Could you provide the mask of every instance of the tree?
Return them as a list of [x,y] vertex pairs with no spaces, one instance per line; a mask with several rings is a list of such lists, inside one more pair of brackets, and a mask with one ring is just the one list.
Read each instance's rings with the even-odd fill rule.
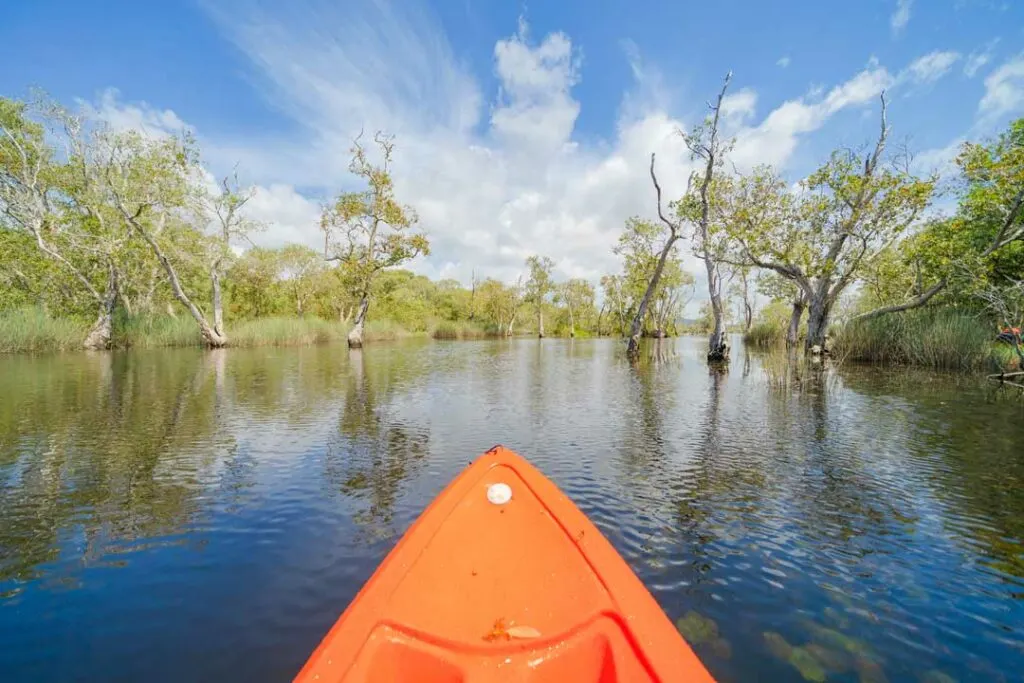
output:
[[527,258],[526,262],[529,272],[529,277],[526,284],[525,300],[533,304],[536,308],[538,323],[538,338],[544,338],[544,332],[543,307],[549,294],[553,290],[554,285],[550,274],[555,264],[550,258],[534,255]]
[[801,183],[801,193],[794,197],[784,182],[771,169],[759,168],[750,175],[720,184],[722,226],[739,245],[743,259],[761,268],[771,270],[793,281],[806,295],[808,312],[807,350],[818,352],[826,351],[826,339],[831,313],[840,296],[875,259],[898,240],[926,207],[934,189],[934,179],[917,179],[907,169],[904,158],[883,165],[883,155],[889,133],[886,117],[886,102],[884,94],[881,99],[881,129],[876,144],[863,158],[853,150],[834,151],[828,162]]
[[279,253],[280,269],[279,275],[283,277],[286,286],[290,292],[296,313],[300,317],[305,317],[310,301],[322,290],[322,273],[326,268],[323,261],[316,251],[303,245],[291,244],[280,249]]
[[937,295],[952,286],[970,291],[980,284],[987,286],[992,275],[996,281],[1007,278],[1005,273],[1019,272],[1024,260],[1024,118],[1015,121],[994,141],[987,144],[965,143],[956,159],[961,173],[961,195],[957,213],[952,219],[932,222],[905,244],[900,245],[904,264],[913,264],[913,271],[891,272],[887,284],[892,285],[892,274],[912,282],[912,296],[905,300],[880,306],[854,317],[860,320],[913,309],[926,305]]
[[602,276],[600,285],[603,292],[604,306],[608,308],[615,314],[618,325],[619,334],[624,334],[627,329],[627,313],[628,307],[626,295],[623,290],[623,276],[610,274]]
[[753,303],[750,282],[750,266],[737,266],[732,269],[730,280],[731,280],[730,295],[737,299],[740,310],[740,316],[745,334],[749,332],[753,321]]
[[378,132],[374,138],[382,156],[380,165],[372,164],[358,136],[354,142],[349,170],[368,184],[366,190],[341,193],[333,204],[323,208],[320,225],[325,234],[325,259],[339,263],[353,295],[359,302],[353,329],[349,332],[348,343],[350,348],[361,348],[365,321],[370,302],[373,280],[379,271],[401,264],[421,254],[429,254],[429,243],[425,235],[415,230],[419,220],[412,209],[399,203],[395,197],[391,171],[394,149],[393,137]]
[[569,317],[569,337],[575,337],[575,331],[576,315],[583,310],[592,308],[594,301],[594,287],[584,279],[571,279],[557,286],[556,300],[565,304]]
[[[112,331],[112,320],[118,292],[118,271],[116,259],[127,237],[122,223],[102,201],[95,185],[98,157],[95,137],[83,128],[83,121],[54,104],[41,99],[30,105],[0,97],[0,229],[25,233],[43,256],[75,280],[78,290],[73,296],[85,293],[97,312],[97,317],[83,342],[84,348],[99,349],[109,347]],[[46,139],[48,131],[53,140],[64,147],[65,159],[61,161]],[[19,281],[22,286],[30,286],[23,274]]]
[[[219,228],[228,232],[209,236],[194,226],[209,224],[209,199],[200,186],[201,171],[196,148],[190,135],[149,139],[134,131],[108,136],[109,164],[105,174],[106,188],[113,204],[136,235],[147,244],[165,272],[175,297],[186,309],[197,324],[204,342],[211,347],[224,347],[228,342],[219,308],[219,272],[223,259],[218,254],[226,248],[225,235],[236,229],[221,223]],[[200,305],[198,285],[187,286],[182,272],[191,267],[209,273],[214,287],[214,321],[210,323]],[[242,221],[239,214],[231,213],[230,221]],[[216,266],[211,268],[211,252]]]
[[694,161],[700,158],[705,164],[695,195],[692,190],[697,176],[691,175],[689,188],[683,199],[669,206],[675,208],[676,220],[669,220],[662,211],[662,191],[655,174],[655,157],[652,153],[650,173],[656,192],[658,217],[669,228],[669,235],[647,290],[639,306],[630,329],[629,354],[634,357],[638,352],[638,341],[643,320],[648,306],[657,286],[672,246],[682,235],[681,225],[685,221],[696,225],[693,234],[694,251],[704,261],[708,276],[709,296],[715,323],[709,339],[708,361],[719,361],[728,359],[728,349],[721,292],[722,280],[718,255],[710,225],[711,187],[716,169],[720,166],[730,143],[720,139],[718,130],[722,103],[732,75],[729,71],[714,104],[709,105],[709,116],[689,133],[681,133]]
[[215,218],[214,233],[207,242],[209,269],[211,283],[214,332],[226,341],[227,335],[224,327],[222,294],[221,290],[224,270],[234,257],[231,245],[238,240],[249,240],[249,234],[259,228],[255,222],[245,216],[243,209],[255,194],[255,188],[241,188],[236,172],[232,177],[225,177],[222,181],[220,190],[217,194],[203,193],[205,207]]

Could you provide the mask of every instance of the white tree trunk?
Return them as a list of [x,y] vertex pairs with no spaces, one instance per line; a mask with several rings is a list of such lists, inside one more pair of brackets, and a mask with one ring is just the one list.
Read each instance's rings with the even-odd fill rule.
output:
[[363,344],[363,337],[364,325],[369,303],[368,294],[363,294],[355,319],[354,326],[350,332],[347,340],[349,348],[362,348]]
[[117,298],[118,283],[117,272],[111,264],[108,271],[108,281],[106,290],[99,306],[98,317],[83,342],[83,348],[93,350],[106,349],[110,347],[112,335],[112,320]]

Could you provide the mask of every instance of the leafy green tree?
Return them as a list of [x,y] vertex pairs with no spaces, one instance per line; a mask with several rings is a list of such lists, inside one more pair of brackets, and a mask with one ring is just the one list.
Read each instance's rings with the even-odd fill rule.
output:
[[394,149],[393,137],[378,132],[374,139],[382,155],[381,165],[373,165],[358,137],[353,143],[350,171],[368,184],[364,191],[341,193],[333,204],[323,209],[320,228],[324,231],[326,259],[338,262],[355,298],[359,301],[353,328],[348,338],[350,348],[361,348],[363,341],[363,330],[371,297],[373,281],[378,272],[410,260],[420,254],[429,254],[429,242],[421,232],[416,231],[418,218],[412,209],[399,203],[395,197],[391,171]]
[[572,279],[556,286],[555,302],[565,305],[569,320],[569,337],[576,337],[576,323],[582,312],[593,308],[595,292],[593,286],[584,279]]
[[290,244],[281,248],[279,252],[280,269],[279,273],[294,305],[295,314],[304,318],[313,299],[322,293],[323,274],[328,268],[319,254],[314,250],[303,245]]
[[789,192],[785,182],[770,169],[760,168],[753,173],[718,185],[721,228],[739,244],[743,260],[792,280],[803,290],[808,302],[808,329],[805,344],[809,350],[824,350],[832,310],[844,291],[856,281],[873,261],[901,237],[927,206],[934,188],[934,179],[915,178],[897,158],[886,164],[883,155],[890,130],[886,120],[886,102],[882,96],[881,134],[873,148],[863,159],[854,150],[835,151],[828,162],[802,182],[798,197]]
[[900,302],[879,301],[882,305],[859,315],[854,319],[865,319],[925,306],[939,293],[947,293],[952,300],[962,301],[1001,282],[1011,287],[1015,276],[1024,271],[1024,119],[1017,119],[995,140],[988,143],[965,143],[957,159],[961,177],[960,200],[956,215],[949,219],[932,221],[919,233],[900,245],[896,254],[892,254],[887,269],[873,272],[873,285],[882,299],[892,297],[894,292],[909,291],[911,296]]
[[[127,237],[121,222],[103,202],[95,181],[100,169],[96,138],[83,122],[52,102],[39,98],[31,104],[0,98],[0,230],[17,232],[29,237],[40,255],[73,280],[63,286],[75,301],[83,297],[99,312],[83,343],[86,348],[100,349],[109,346],[112,330],[112,319],[118,292],[118,255]],[[28,268],[15,268],[22,275],[15,280],[23,287],[31,287],[26,272],[44,272],[37,263]],[[11,242],[25,248],[30,241],[10,237]],[[51,142],[65,149],[65,157],[60,159]],[[19,248],[18,253],[27,257],[27,251]]]
[[758,292],[770,298],[773,304],[785,302],[790,308],[786,336],[786,345],[791,348],[796,346],[799,340],[800,325],[806,305],[806,296],[803,290],[792,280],[784,277],[773,271],[761,272],[757,279],[757,288]]
[[534,255],[525,259],[529,274],[525,290],[525,301],[534,305],[537,314],[538,326],[538,337],[544,338],[544,324],[543,311],[547,298],[554,288],[551,272],[554,266],[554,262],[550,258]]

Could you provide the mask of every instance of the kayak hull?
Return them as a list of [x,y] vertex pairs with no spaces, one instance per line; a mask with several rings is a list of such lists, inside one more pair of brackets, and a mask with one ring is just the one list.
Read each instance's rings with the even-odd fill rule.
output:
[[460,683],[522,682],[713,681],[710,675],[627,564],[580,510],[531,464],[500,445],[484,454],[453,480],[415,522],[337,621],[297,676],[296,681]]

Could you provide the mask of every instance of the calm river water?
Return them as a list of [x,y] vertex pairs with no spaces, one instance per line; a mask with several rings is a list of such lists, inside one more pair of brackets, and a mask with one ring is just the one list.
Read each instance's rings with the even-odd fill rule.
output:
[[1,680],[285,680],[294,674],[370,573],[426,504],[476,455],[499,442],[518,450],[560,485],[608,536],[721,680],[930,681],[1024,681],[1024,401],[973,379],[845,366],[822,377],[806,370],[782,384],[778,360],[738,350],[726,374],[711,372],[700,357],[701,339],[672,340],[636,368],[626,364],[620,343],[610,340],[378,344],[352,354],[341,346],[204,352],[196,350],[0,357],[0,676]]

